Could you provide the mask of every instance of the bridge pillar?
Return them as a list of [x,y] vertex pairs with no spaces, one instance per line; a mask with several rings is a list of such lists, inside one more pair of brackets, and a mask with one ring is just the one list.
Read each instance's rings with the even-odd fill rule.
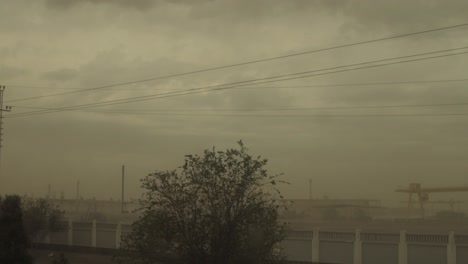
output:
[[93,220],[92,225],[92,233],[91,238],[92,242],[91,240],[92,247],[96,247],[96,220]]
[[320,259],[319,252],[320,252],[319,247],[320,242],[319,237],[319,232],[320,234],[319,228],[315,228],[313,229],[312,246],[312,263],[319,263]]
[[119,222],[116,229],[116,235],[115,240],[116,248],[120,248],[121,246],[121,238],[122,234],[121,229],[121,222]]
[[402,230],[403,231],[400,231],[399,251],[399,264],[407,264],[407,246],[406,231]]
[[456,258],[456,250],[455,235],[453,231],[452,230],[449,234],[448,240],[447,251],[447,264],[455,264],[457,263]]
[[73,244],[73,224],[72,219],[68,219],[68,227],[67,244],[70,246],[74,245]]
[[355,232],[354,247],[354,264],[362,264],[362,244],[360,236],[361,235],[361,231],[358,229],[357,228]]

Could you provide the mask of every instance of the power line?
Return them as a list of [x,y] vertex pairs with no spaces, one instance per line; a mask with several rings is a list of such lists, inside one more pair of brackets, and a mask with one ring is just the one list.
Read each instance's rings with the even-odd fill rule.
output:
[[[234,82],[227,84],[216,85],[212,86],[208,86],[208,88],[220,87],[222,86],[240,84],[261,81],[265,80],[282,78],[287,77],[301,75],[316,72],[339,69],[342,68],[347,68],[355,66],[364,65],[380,62],[389,61],[400,59],[415,57],[434,54],[447,52],[468,49],[468,45],[464,47],[455,48],[429,52],[416,54],[397,57],[393,58],[376,60],[372,61],[351,64],[320,69],[294,73],[261,78],[243,81]],[[14,102],[30,100],[43,98],[50,97],[50,95],[45,95],[43,96],[38,96],[26,98],[17,99],[6,101],[9,102]],[[70,94],[71,92],[67,93],[62,93],[62,95],[66,94]]]
[[[218,88],[216,87],[229,85],[228,83],[223,85],[212,86],[197,88],[190,89],[183,93],[172,93],[160,94],[144,96],[136,97],[125,99],[114,100],[103,102],[92,103],[88,104],[65,107],[58,109],[58,111],[65,111],[75,109],[80,109],[85,108],[102,106],[125,103],[132,102],[155,99],[160,98],[164,98],[178,96],[190,94],[201,93],[211,91],[230,89],[251,85],[252,84],[239,85],[231,87],[222,87]],[[266,81],[262,83],[268,83],[272,82],[289,80],[310,77],[314,76],[330,74],[339,72],[343,72],[376,67],[384,66],[392,64],[406,63],[408,62],[425,60],[435,58],[450,56],[468,53],[464,52],[462,53],[457,53],[416,59],[404,61],[400,61],[391,63],[373,65],[365,67],[349,69],[331,72],[295,77],[286,79]],[[35,111],[31,112],[22,113],[21,115],[39,114],[57,112],[55,111],[50,112],[48,111]],[[18,114],[11,117],[19,116],[21,114]],[[206,90],[207,88],[211,88],[210,90]]]
[[203,117],[248,117],[257,118],[261,117],[274,118],[289,118],[312,117],[319,117],[323,118],[330,117],[330,118],[337,117],[341,118],[354,117],[422,117],[445,116],[468,116],[468,113],[439,113],[417,114],[338,114],[300,114],[302,115],[294,114],[295,115],[289,114],[196,114],[184,113],[180,114],[176,113],[166,113],[144,112],[134,112],[114,111],[76,110],[76,111],[92,113],[113,114],[143,115],[160,116],[180,116]]
[[[332,87],[360,86],[366,86],[389,85],[416,84],[437,83],[463,82],[468,81],[468,79],[442,79],[440,80],[426,80],[404,81],[393,81],[383,82],[349,83],[326,84],[304,85],[280,86],[259,86],[239,87],[239,89],[284,89],[307,88]],[[156,90],[161,91],[187,91],[184,89],[161,89],[157,88],[131,89],[124,89],[103,89],[98,91],[130,91],[152,91]],[[41,87],[39,88],[48,89],[62,89],[69,90],[84,89],[82,88],[70,88],[48,87]],[[16,87],[36,89],[40,87],[18,86]]]
[[[328,110],[351,109],[368,109],[391,108],[413,108],[436,107],[459,106],[464,106],[468,105],[468,102],[461,102],[459,103],[449,103],[427,104],[382,105],[361,106],[357,106],[315,107],[308,107],[286,108],[257,108],[235,109],[175,109],[141,110],[118,109],[114,110],[75,110],[78,111],[84,112],[103,113],[133,113],[137,114],[156,113],[181,112],[251,112],[274,111],[298,111],[321,110]],[[62,108],[31,107],[33,106],[20,106],[14,105],[15,108],[47,110],[59,110]]]
[[[106,88],[108,89],[102,88],[104,89],[94,90],[95,92],[102,91],[126,91],[130,90],[135,91],[156,90],[163,91],[174,91],[179,89],[162,89],[154,88],[150,89],[146,88],[135,88],[137,89],[131,88]],[[36,89],[36,90],[40,89],[59,90],[82,90],[87,88],[67,88],[61,87],[41,86],[25,86],[19,85],[18,86],[14,86],[17,90],[18,88],[31,89]]]
[[[372,68],[418,61],[457,55],[466,54],[468,53],[468,51],[421,58],[380,64],[376,64],[362,67],[325,72],[319,72],[329,70],[368,64],[385,61],[397,60],[398,59],[419,56],[437,53],[446,52],[446,50],[412,55],[410,55],[388,59],[366,62],[324,69],[320,70],[316,70],[300,73],[301,74],[311,72],[315,72],[314,74],[299,76],[294,76],[300,74],[298,73],[264,78],[217,85],[188,89],[184,93],[176,92],[162,94],[150,95],[121,99],[85,104],[59,108],[54,111],[33,111],[20,114],[11,115],[7,116],[11,118],[14,117],[51,113],[59,111],[66,111],[76,109],[104,106],[141,101],[178,96],[221,90],[232,89],[240,87],[255,85],[246,82],[258,82],[254,84],[268,83],[298,79],[310,77],[358,70]],[[449,49],[452,50],[467,49],[466,48]],[[278,80],[271,80],[275,78],[283,78]],[[248,84],[236,85],[235,84],[245,83]],[[289,76],[293,76],[295,77],[284,78]],[[230,85],[234,85],[236,86],[228,86]]]
[[[249,61],[221,66],[186,72],[162,76],[156,77],[133,81],[119,83],[82,89],[81,90],[59,93],[40,96],[35,97],[25,98],[22,100],[30,100],[76,93],[113,87],[146,82],[182,76],[211,71],[234,67],[270,61],[288,58],[298,56],[315,53],[349,47],[366,44],[382,41],[412,36],[445,30],[468,26],[468,23],[454,25],[421,31],[397,35],[380,38],[371,40],[363,41],[347,44],[312,50],[308,51],[285,55],[263,59]],[[12,87],[17,87],[22,85],[14,86],[16,85],[8,85]]]

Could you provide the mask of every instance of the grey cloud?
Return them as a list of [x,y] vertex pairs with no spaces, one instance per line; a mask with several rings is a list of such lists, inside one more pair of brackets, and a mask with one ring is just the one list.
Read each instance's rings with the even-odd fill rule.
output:
[[[465,175],[467,154],[460,147],[468,143],[465,135],[468,127],[461,117],[297,117],[267,118],[223,116],[118,115],[70,112],[5,120],[4,170],[13,180],[1,185],[22,193],[42,184],[45,192],[47,182],[61,183],[64,189],[72,190],[77,178],[86,186],[86,193],[107,198],[114,192],[100,193],[100,186],[109,185],[118,190],[118,169],[125,162],[133,172],[129,174],[130,192],[136,196],[139,192],[137,179],[155,168],[172,169],[181,163],[184,154],[200,152],[203,148],[232,146],[241,138],[253,151],[271,159],[272,171],[285,173],[293,184],[286,196],[306,196],[307,190],[300,189],[311,175],[323,193],[339,196],[350,196],[356,191],[365,196],[388,197],[393,194],[392,186],[407,183],[408,179],[423,180],[427,176],[436,184],[458,184],[458,175]],[[2,25],[8,25],[8,39],[22,40],[23,46],[9,65],[11,69],[0,68],[2,80],[14,76],[23,84],[42,86],[90,87],[142,79],[319,48],[369,39],[395,32],[405,32],[459,23],[466,15],[464,2],[406,1],[259,1],[121,1],[117,0],[47,1],[48,9],[43,6],[32,8],[27,1],[10,1],[17,11],[1,16]],[[453,84],[359,87],[334,87],[303,89],[244,89],[169,98],[103,108],[108,109],[150,110],[278,108],[458,102],[468,96],[464,83]],[[26,106],[54,107],[89,103],[158,93],[158,89],[185,89],[310,70],[461,45],[467,39],[462,35],[447,40],[431,34],[415,43],[413,38],[315,54],[278,61],[120,87],[117,91],[96,91],[22,102]],[[271,84],[261,86],[311,85],[318,84],[443,79],[459,78],[466,72],[466,62],[460,58],[366,70]],[[409,113],[408,109],[388,110],[335,110],[283,112],[278,114],[346,114]],[[24,90],[7,91],[8,99],[55,93],[55,90]],[[17,44],[1,42],[0,55],[9,55]],[[431,108],[433,112],[464,112],[466,107],[452,108]],[[39,77],[18,75],[15,71],[21,68],[34,72]],[[370,189],[362,187],[373,180],[383,183]],[[337,188],[337,180],[352,188]],[[114,9],[108,10],[111,5],[119,8],[117,17]],[[438,177],[440,173],[457,176]],[[66,9],[63,16],[56,14]],[[429,109],[418,109],[423,114]],[[17,107],[15,113],[25,110]],[[134,9],[148,11],[138,13]]]
[[64,69],[57,70],[48,72],[44,74],[44,77],[47,79],[54,81],[60,81],[64,82],[72,80],[76,78],[78,73],[75,69],[64,68]]
[[77,5],[89,3],[90,4],[109,4],[124,7],[128,7],[140,9],[144,9],[152,7],[158,1],[152,0],[97,0],[46,0],[47,6],[51,8],[66,9],[73,7]]
[[9,57],[14,57],[19,53],[21,52],[21,48],[20,48],[16,46],[14,47],[8,47],[0,48],[0,57],[2,57],[4,59],[11,58]]
[[49,8],[62,9],[67,9],[84,4],[89,4],[100,5],[100,4],[117,6],[124,8],[134,8],[140,10],[147,10],[153,8],[158,5],[164,3],[194,6],[200,4],[204,2],[211,2],[216,0],[161,0],[160,0],[46,0],[46,4]]
[[[104,85],[169,75],[180,72],[188,72],[202,67],[188,61],[180,61],[162,57],[151,59],[129,58],[125,52],[116,49],[103,52],[85,64],[79,66],[77,70],[65,69],[50,72],[44,75],[50,80],[55,81],[75,80],[76,86],[85,87],[94,87]],[[198,108],[209,109],[232,109],[280,107],[287,107],[292,105],[292,99],[281,90],[271,90],[266,93],[264,89],[249,91],[247,86],[245,89],[205,93],[166,99],[150,101],[140,103],[153,109],[156,101],[159,109],[169,108],[190,109]],[[107,100],[111,100],[110,95],[118,98],[142,96],[146,95],[170,93],[172,89],[186,90],[257,78],[257,72],[229,70],[194,75],[182,76],[176,80],[172,79],[165,79],[139,83],[129,86],[114,87],[121,90],[94,92],[83,94],[90,102]],[[67,104],[69,100],[65,98],[61,104]],[[275,99],[279,97],[283,99],[279,102]],[[102,76],[112,77],[103,80]],[[128,108],[136,107],[132,105]]]
[[448,25],[466,22],[466,14],[468,10],[468,2],[463,0],[442,1],[438,0],[423,0],[407,1],[403,0],[385,1],[362,0],[364,1],[318,0],[279,1],[265,0],[250,1],[246,0],[226,0],[222,1],[208,1],[204,4],[194,0],[190,10],[191,18],[206,19],[212,19],[218,17],[222,17],[228,21],[239,23],[243,23],[247,21],[254,21],[260,24],[267,21],[271,21],[273,15],[275,19],[285,21],[298,19],[298,15],[306,17],[327,17],[331,19],[342,20],[342,33],[359,31],[360,34],[374,34],[378,32],[410,31],[427,29],[435,26]]
[[[422,0],[408,1],[404,0],[382,1],[365,0],[361,1],[323,0],[283,1],[259,0],[254,2],[241,0],[211,1],[204,4],[193,5],[190,10],[190,18],[205,19],[222,18],[233,23],[242,24],[250,20],[260,24],[271,21],[272,15],[277,20],[286,23],[291,20],[302,19],[309,16],[308,22],[316,23],[313,18],[324,18],[334,19],[341,22],[341,34],[359,34],[363,36],[379,34],[383,35],[388,32],[408,32],[461,23],[465,23],[468,10],[468,2],[463,0],[442,1],[438,0]],[[433,33],[434,36],[445,36],[446,32]]]
[[16,78],[27,73],[28,71],[22,68],[13,67],[5,65],[1,65],[0,63],[0,79],[4,81],[7,80],[11,80]]
[[331,12],[340,14],[354,22],[343,26],[343,30],[355,31],[357,30],[363,34],[366,30],[370,33],[374,33],[377,31],[405,31],[420,30],[466,22],[466,14],[468,11],[468,2],[463,0],[444,1],[436,0],[424,0],[406,1],[402,0],[390,1],[376,1],[368,0],[355,2],[334,0],[328,1],[318,1],[321,7]]

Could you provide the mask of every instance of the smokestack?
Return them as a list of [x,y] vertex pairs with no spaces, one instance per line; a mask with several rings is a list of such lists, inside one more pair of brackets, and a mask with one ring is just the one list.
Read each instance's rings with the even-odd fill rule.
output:
[[79,200],[80,195],[79,190],[80,181],[78,179],[77,184],[76,199],[77,200]]
[[312,200],[312,179],[309,179],[309,199]]
[[123,214],[124,210],[124,185],[125,169],[125,165],[122,165],[122,177],[121,194],[121,211]]

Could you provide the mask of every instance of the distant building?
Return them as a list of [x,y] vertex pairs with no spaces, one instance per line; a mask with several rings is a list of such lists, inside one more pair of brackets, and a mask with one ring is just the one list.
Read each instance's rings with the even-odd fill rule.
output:
[[361,217],[371,217],[381,208],[381,204],[380,200],[364,199],[285,199],[285,201],[288,206],[289,210],[282,211],[282,215],[284,219],[297,219],[320,220],[329,220],[334,217],[338,219],[353,219]]
[[131,222],[137,218],[137,214],[133,212],[138,208],[138,204],[134,202],[124,202],[124,210],[122,213],[122,205],[120,200],[108,200],[86,199],[48,199],[54,204],[59,206],[61,210],[65,210],[65,217],[77,221],[89,221],[96,220],[100,222],[114,222],[118,221]]

